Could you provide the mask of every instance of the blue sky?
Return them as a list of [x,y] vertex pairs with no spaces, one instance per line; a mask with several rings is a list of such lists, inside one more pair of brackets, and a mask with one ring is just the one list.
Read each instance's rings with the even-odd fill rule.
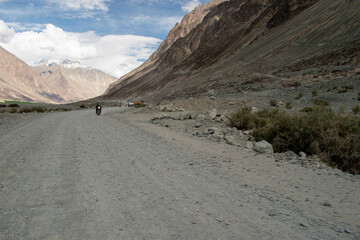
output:
[[158,46],[174,25],[182,19],[184,15],[199,5],[206,3],[209,0],[36,0],[32,1],[18,0],[0,0],[0,45],[26,62],[32,64],[43,59],[60,59],[65,58],[78,61],[104,71],[114,76],[119,77],[138,66],[156,50]]

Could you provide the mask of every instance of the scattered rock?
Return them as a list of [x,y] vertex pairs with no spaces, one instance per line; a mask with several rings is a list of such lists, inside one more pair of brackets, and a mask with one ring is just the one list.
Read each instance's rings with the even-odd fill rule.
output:
[[307,158],[307,154],[306,153],[301,151],[299,154],[300,158],[302,159],[306,159]]
[[191,113],[189,112],[182,112],[180,115],[179,119],[182,120],[191,119]]
[[259,111],[259,109],[255,107],[252,107],[251,109],[251,113],[255,113]]
[[329,203],[325,201],[326,202],[322,202],[321,205],[328,207],[329,207],[333,206]]
[[202,121],[206,119],[206,116],[202,114],[198,114],[200,115],[197,115],[196,119],[197,117],[197,120]]
[[195,127],[198,128],[199,128],[203,125],[201,123],[197,122],[196,124],[195,122]]
[[249,141],[247,141],[246,144],[245,148],[249,149],[253,149],[254,147],[254,146],[253,142]]
[[217,97],[211,96],[211,100],[215,100],[216,98]]
[[209,113],[209,115],[210,119],[214,120],[217,116],[217,110],[216,109],[212,109]]
[[253,149],[258,152],[262,154],[268,153],[272,153],[274,152],[273,147],[271,144],[264,140],[260,141],[256,143],[255,144],[254,148]]

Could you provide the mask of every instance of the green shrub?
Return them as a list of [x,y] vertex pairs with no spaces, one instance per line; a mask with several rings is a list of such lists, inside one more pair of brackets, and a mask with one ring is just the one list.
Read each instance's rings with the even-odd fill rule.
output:
[[290,150],[296,152],[304,151],[309,154],[316,154],[329,165],[351,173],[360,173],[360,117],[350,114],[336,114],[330,108],[319,105],[311,106],[312,110],[299,115],[292,115],[282,111],[274,110],[270,112],[265,110],[252,114],[249,108],[245,108],[230,116],[230,126],[242,129],[254,129],[253,135],[257,141],[262,140],[266,140],[272,144],[276,152],[282,152]]
[[18,104],[12,103],[14,104],[9,104],[8,107],[15,108],[20,108],[20,105]]
[[313,108],[308,106],[306,107],[305,107],[299,111],[302,111],[300,112],[308,113],[313,111]]
[[86,107],[84,103],[83,102],[80,106],[80,108],[86,108]]
[[337,93],[346,93],[348,90],[344,88],[342,88],[338,90]]
[[269,102],[270,106],[272,106],[276,107],[277,105],[277,101],[275,99],[271,99]]
[[260,127],[266,125],[266,119],[264,116],[268,113],[267,110],[263,110],[257,113],[258,114],[251,113],[251,109],[248,107],[244,107],[244,108],[229,117],[229,121],[231,126],[240,129],[244,130],[245,129],[252,129],[258,127]]
[[303,93],[299,92],[301,93],[297,93],[299,94],[294,98],[297,100],[303,97]]
[[5,104],[0,104],[1,109],[2,108],[7,107]]
[[312,92],[312,96],[318,96],[318,92],[315,90],[313,91]]
[[358,114],[360,113],[360,105],[358,105],[352,108],[353,113]]
[[292,106],[291,102],[286,102],[285,106],[287,109],[291,109],[292,107]]
[[61,111],[59,112],[66,111],[70,111],[71,109],[63,107],[61,108],[56,108],[55,111]]
[[352,85],[342,85],[342,87],[343,89],[352,90],[354,89],[354,86]]
[[42,107],[34,107],[30,108],[26,107],[23,107],[19,109],[19,113],[27,113],[36,112],[41,113],[46,112],[46,109]]
[[17,109],[15,108],[11,108],[9,111],[9,113],[16,113],[17,111]]
[[314,105],[326,107],[327,106],[329,106],[329,103],[326,101],[322,99],[315,99],[313,102]]
[[0,113],[5,113],[7,111],[5,110],[1,110]]

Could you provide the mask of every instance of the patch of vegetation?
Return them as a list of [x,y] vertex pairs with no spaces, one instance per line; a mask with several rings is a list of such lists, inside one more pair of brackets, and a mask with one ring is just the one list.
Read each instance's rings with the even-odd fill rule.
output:
[[272,144],[276,152],[284,152],[290,150],[296,152],[304,151],[308,154],[316,154],[325,162],[331,166],[336,167],[344,171],[357,174],[360,173],[360,118],[353,114],[343,114],[335,113],[328,107],[321,105],[315,105],[310,108],[311,110],[303,113],[293,115],[277,109],[271,111],[263,110],[253,114],[248,107],[242,109],[230,116],[230,125],[239,129],[254,129],[253,135],[257,141],[262,140],[266,140]]
[[291,109],[292,107],[292,106],[291,102],[286,102],[285,106],[287,109]]
[[301,92],[299,92],[297,96],[294,98],[297,100],[303,97],[303,93]]
[[5,104],[0,104],[1,109],[2,108],[7,107],[7,105]]
[[304,108],[300,110],[300,112],[307,113],[309,113],[313,111],[313,108],[308,106],[306,107],[304,107]]
[[338,90],[337,93],[345,93],[349,90],[342,88]]
[[148,105],[144,104],[137,104],[133,106],[136,108],[145,107]]
[[329,103],[326,101],[322,99],[317,98],[317,100],[316,98],[313,102],[314,105],[326,107],[327,106],[329,106]]
[[1,110],[0,113],[5,113],[7,111],[5,110]]
[[271,99],[269,102],[270,106],[276,107],[277,105],[277,101],[275,99]]
[[9,113],[16,113],[17,111],[17,109],[15,108],[11,108],[9,111]]
[[11,103],[13,104],[9,104],[8,107],[16,108],[20,108],[20,105],[16,103]]
[[312,96],[315,96],[313,97],[318,96],[318,92],[315,90],[312,91]]
[[56,108],[55,111],[59,111],[62,112],[67,111],[71,111],[71,109],[63,107],[61,108]]
[[358,105],[354,107],[353,106],[352,110],[354,114],[360,114],[360,105]]
[[86,107],[84,103],[83,102],[80,106],[80,108],[86,108]]
[[360,101],[360,92],[358,92],[357,100]]
[[352,90],[354,89],[354,87],[351,83],[350,85],[342,85],[342,87],[343,89]]
[[42,113],[46,112],[46,108],[40,107],[34,107],[30,108],[26,107],[23,107],[19,109],[19,113],[28,113],[35,112]]

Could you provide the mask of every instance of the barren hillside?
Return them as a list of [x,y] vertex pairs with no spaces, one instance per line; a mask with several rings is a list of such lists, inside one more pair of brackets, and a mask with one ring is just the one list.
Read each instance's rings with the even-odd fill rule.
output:
[[[106,99],[145,98],[156,101],[167,98],[172,99],[182,97],[198,97],[207,93],[209,89],[215,89],[215,94],[240,94],[245,90],[257,91],[262,89],[281,88],[284,82],[300,81],[306,84],[321,80],[332,80],[335,76],[329,75],[334,68],[341,66],[339,71],[349,76],[358,76],[358,71],[356,66],[360,65],[357,52],[360,34],[360,1],[309,0],[305,1],[278,0],[258,1],[247,0],[245,1],[226,1],[211,8],[203,20],[186,35],[176,40],[170,47],[142,67],[127,75],[111,86],[101,98]],[[302,73],[312,68],[313,75],[309,76]]]

